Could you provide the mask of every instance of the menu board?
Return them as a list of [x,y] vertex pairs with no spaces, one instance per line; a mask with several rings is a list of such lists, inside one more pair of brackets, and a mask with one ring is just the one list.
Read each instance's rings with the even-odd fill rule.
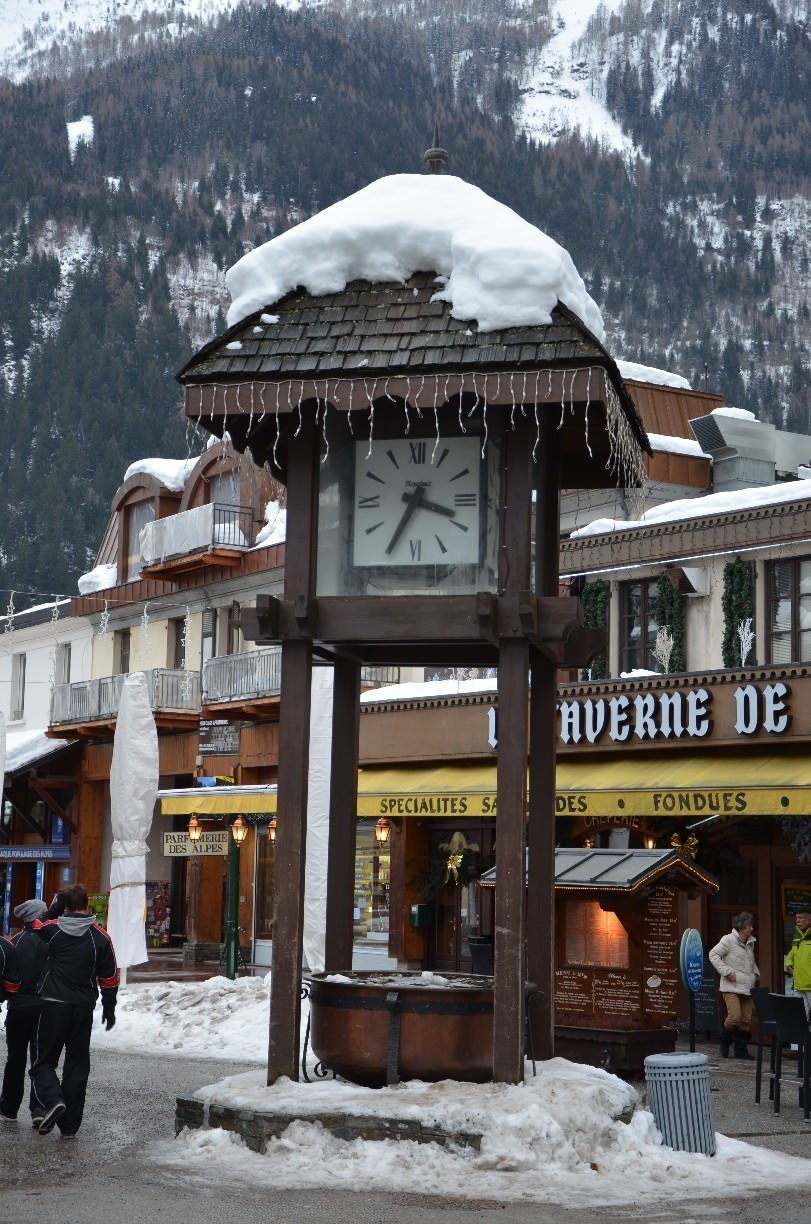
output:
[[678,896],[676,889],[660,885],[647,896],[642,919],[642,939],[643,953],[642,978],[643,1010],[653,1016],[664,1019],[676,1018],[678,1008],[679,961]]
[[595,973],[593,984],[593,1004],[595,1013],[613,1018],[626,1016],[635,1020],[639,1019],[641,1008],[640,985],[637,977],[631,974],[614,971]]
[[586,1011],[590,1013],[593,1009],[592,986],[592,974],[586,971],[573,969],[558,969],[555,973],[555,1010],[580,1013]]

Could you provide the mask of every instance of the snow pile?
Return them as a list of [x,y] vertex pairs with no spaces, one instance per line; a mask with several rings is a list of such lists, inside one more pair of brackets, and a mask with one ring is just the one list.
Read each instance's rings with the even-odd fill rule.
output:
[[436,272],[438,279],[436,299],[450,302],[454,317],[476,321],[482,332],[517,325],[548,324],[558,300],[563,303],[602,341],[605,336],[602,319],[567,251],[527,221],[477,188],[454,176],[401,174],[382,178],[243,256],[225,275],[233,300],[227,319],[229,326],[275,302],[300,285],[313,295],[341,292],[354,278],[377,282],[402,282],[415,272]]
[[279,501],[273,500],[266,504],[264,516],[265,524],[257,534],[255,547],[264,547],[284,543],[286,538],[286,510],[281,505]]

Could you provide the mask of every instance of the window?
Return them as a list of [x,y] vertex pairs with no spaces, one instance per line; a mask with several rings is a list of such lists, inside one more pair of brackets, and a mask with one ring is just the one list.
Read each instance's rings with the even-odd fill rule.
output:
[[227,612],[226,639],[224,644],[225,654],[229,655],[239,653],[240,649],[240,605],[237,601],[233,601],[229,607]]
[[25,699],[25,689],[26,657],[25,653],[17,653],[12,655],[11,686],[11,721],[18,721],[24,719]]
[[629,965],[629,944],[627,932],[616,914],[602,909],[599,901],[572,897],[565,901],[564,946],[564,960],[567,965],[584,965],[604,968],[627,969]]
[[811,558],[794,558],[789,560],[772,563],[769,567],[768,596],[768,614],[770,663],[806,662],[811,660]]
[[209,480],[209,502],[223,506],[236,507],[240,506],[240,480],[238,471],[234,470],[219,474]]
[[140,573],[142,565],[142,559],[139,539],[141,530],[149,523],[155,519],[155,510],[154,501],[150,499],[133,503],[126,508],[126,554],[124,570],[124,581],[135,579]]
[[201,659],[203,663],[215,656],[217,651],[216,639],[217,629],[217,611],[213,609],[208,609],[203,612],[202,621],[201,650]]
[[621,584],[621,614],[620,671],[625,672],[637,669],[654,670],[654,651],[658,626],[656,615],[657,579]]
[[57,646],[55,660],[55,684],[69,684],[71,671],[71,643],[62,643]]
[[167,666],[171,669],[183,669],[185,664],[185,650],[183,641],[185,622],[185,618],[173,618],[168,623]]
[[114,665],[116,670],[116,674],[128,674],[130,669],[130,659],[131,633],[130,629],[115,631],[114,640]]

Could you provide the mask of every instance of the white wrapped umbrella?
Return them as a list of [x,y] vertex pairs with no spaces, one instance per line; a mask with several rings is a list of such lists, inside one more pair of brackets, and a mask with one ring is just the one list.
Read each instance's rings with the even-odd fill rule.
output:
[[110,776],[111,818],[113,838],[110,877],[110,895],[108,927],[124,982],[127,966],[141,964],[147,960],[145,929],[146,894],[145,889],[147,841],[152,821],[159,779],[158,738],[145,674],[137,672],[128,675],[122,687],[115,732]]

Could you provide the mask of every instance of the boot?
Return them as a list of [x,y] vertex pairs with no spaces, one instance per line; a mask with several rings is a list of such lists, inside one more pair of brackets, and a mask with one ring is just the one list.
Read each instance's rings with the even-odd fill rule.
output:
[[747,1044],[750,1038],[750,1034],[748,1032],[737,1030],[734,1035],[734,1056],[736,1059],[754,1061],[754,1056],[748,1051]]
[[729,1029],[723,1028],[721,1033],[719,1053],[721,1057],[725,1059],[729,1057],[729,1053],[733,1040],[733,1031]]

